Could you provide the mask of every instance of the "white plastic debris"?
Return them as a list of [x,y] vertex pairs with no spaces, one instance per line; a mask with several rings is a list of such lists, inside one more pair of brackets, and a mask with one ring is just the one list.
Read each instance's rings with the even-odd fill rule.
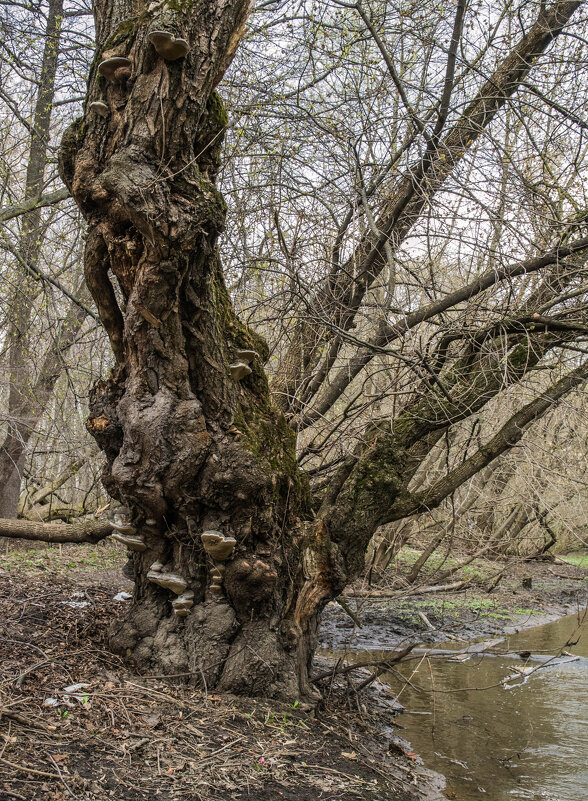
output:
[[59,703],[57,699],[51,697],[47,697],[43,703],[43,706],[54,707],[56,707]]
[[88,683],[78,683],[69,686],[63,689],[64,692],[69,694],[76,693],[83,689],[89,688],[91,685]]
[[122,591],[118,593],[113,597],[113,600],[118,601],[127,601],[131,599],[132,598],[132,594],[124,591]]

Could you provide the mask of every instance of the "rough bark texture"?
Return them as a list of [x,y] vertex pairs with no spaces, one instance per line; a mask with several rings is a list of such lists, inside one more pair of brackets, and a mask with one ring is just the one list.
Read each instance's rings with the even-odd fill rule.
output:
[[42,523],[31,521],[4,519],[0,519],[0,536],[5,537],[47,542],[52,543],[80,543],[84,542],[95,543],[107,537],[112,531],[107,523],[88,520],[72,524],[48,523]]
[[[297,466],[294,433],[272,404],[263,365],[268,346],[235,316],[224,282],[216,241],[224,226],[225,208],[215,183],[226,112],[215,89],[234,52],[247,17],[249,0],[176,0],[152,4],[127,0],[95,0],[98,49],[89,79],[85,113],[63,136],[60,161],[61,175],[87,220],[86,280],[108,334],[116,360],[111,376],[93,388],[88,428],[108,458],[103,480],[111,495],[130,507],[133,527],[147,548],[132,555],[136,587],[128,617],[112,635],[112,644],[144,669],[171,674],[190,674],[210,688],[304,700],[316,697],[308,677],[322,607],[363,569],[365,548],[377,527],[390,518],[390,509],[403,489],[407,455],[416,442],[479,408],[503,386],[503,370],[488,365],[482,382],[456,372],[454,402],[426,399],[391,430],[389,421],[369,427],[356,453],[349,455],[325,491],[316,517],[311,519],[306,482]],[[179,574],[194,594],[194,605],[184,618],[174,614],[174,594],[158,585],[153,563],[162,563],[161,573]],[[212,529],[237,540],[219,588],[219,571],[205,551],[200,535]],[[156,30],[187,40],[189,53],[173,61],[160,57],[148,37]],[[240,349],[257,351],[249,374],[236,381],[230,369]],[[99,73],[99,62],[112,57],[127,58],[108,79]],[[107,105],[106,117],[91,110],[97,100]],[[444,147],[450,153],[462,145],[462,136]],[[522,346],[521,356],[528,370],[529,349]]]
[[[112,644],[143,668],[166,673],[191,672],[208,686],[236,692],[306,699],[314,697],[307,670],[315,642],[320,610],[333,591],[331,570],[323,560],[326,532],[299,523],[307,507],[307,488],[296,464],[294,435],[271,404],[263,365],[268,346],[236,317],[225,287],[216,242],[224,224],[225,206],[214,184],[226,116],[221,99],[214,90],[227,65],[245,23],[249,5],[243,0],[163,4],[148,10],[143,3],[95,2],[98,46],[90,77],[85,116],[68,129],[61,146],[61,174],[88,222],[85,275],[117,358],[110,377],[94,386],[88,428],[108,458],[102,479],[110,493],[130,507],[134,524],[148,548],[132,555],[137,589],[128,618],[112,635]],[[183,576],[194,595],[194,606],[186,617],[175,616],[170,603],[175,596],[146,577],[155,561]],[[209,529],[237,539],[235,551],[226,563],[222,594],[211,592],[213,563],[203,547],[200,535]],[[148,37],[156,29],[188,40],[191,49],[187,56],[171,62],[158,55]],[[238,349],[256,350],[251,373],[238,382],[229,370]],[[99,62],[114,55],[129,58],[131,68],[108,81],[98,73]],[[100,100],[109,105],[106,118],[93,113],[89,103]]]

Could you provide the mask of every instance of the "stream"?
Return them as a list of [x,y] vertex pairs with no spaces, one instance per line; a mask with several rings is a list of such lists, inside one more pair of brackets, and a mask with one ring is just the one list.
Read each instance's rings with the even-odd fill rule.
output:
[[[443,774],[447,778],[446,796],[458,801],[532,799],[547,801],[577,801],[588,797],[588,614],[580,613],[543,625],[476,646],[468,645],[470,652],[452,661],[451,654],[438,653],[428,657],[424,648],[416,651],[411,660],[400,665],[397,673],[384,673],[382,678],[407,711],[395,718],[396,734],[409,743],[408,747],[420,755],[426,767]],[[347,652],[348,661],[386,659],[387,651]],[[464,647],[453,642],[427,651],[463,651]],[[559,654],[549,666],[538,667],[554,654]],[[559,655],[562,649],[580,659]],[[330,651],[329,657],[341,656],[341,652]],[[532,668],[539,668],[530,675],[526,675]]]

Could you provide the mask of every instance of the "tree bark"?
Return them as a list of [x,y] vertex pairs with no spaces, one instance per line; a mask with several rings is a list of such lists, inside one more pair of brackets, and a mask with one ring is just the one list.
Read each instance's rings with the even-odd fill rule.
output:
[[[249,0],[177,0],[172,7],[135,0],[94,0],[98,50],[89,77],[84,117],[72,125],[61,141],[60,174],[88,222],[85,275],[117,360],[110,376],[93,387],[87,426],[106,456],[103,480],[108,492],[129,508],[130,525],[142,549],[132,552],[136,587],[127,618],[112,631],[111,644],[143,669],[163,673],[189,673],[212,689],[306,701],[317,698],[309,676],[321,610],[363,567],[365,549],[376,528],[386,520],[402,486],[406,450],[428,432],[447,425],[446,408],[436,416],[437,401],[421,426],[415,414],[395,431],[385,424],[369,426],[356,453],[348,456],[326,490],[315,518],[311,514],[307,483],[296,461],[295,437],[284,416],[272,404],[263,365],[269,353],[266,343],[236,317],[224,281],[216,240],[224,227],[225,207],[215,183],[226,116],[216,89],[243,31],[249,9]],[[236,543],[219,568],[206,550],[206,533],[214,532]],[[190,50],[173,61],[155,50],[151,34],[156,42],[183,39]],[[175,594],[161,585],[166,581],[193,593],[192,607],[180,617]],[[476,406],[459,396],[455,413],[460,420]],[[481,393],[480,406],[502,386],[502,371],[487,394]],[[251,351],[250,372],[240,364],[243,351]],[[463,136],[443,146],[449,153],[462,144]],[[418,508],[422,498],[408,500]]]
[[110,535],[112,531],[110,525],[104,522],[84,521],[73,524],[48,523],[0,518],[0,537],[14,538],[53,543],[95,543]]
[[[141,669],[163,672],[190,672],[209,688],[303,700],[316,698],[308,672],[316,640],[320,610],[339,589],[328,555],[328,536],[320,525],[300,522],[308,513],[308,488],[296,462],[294,434],[272,406],[263,366],[268,345],[236,317],[224,283],[216,241],[224,226],[225,205],[214,184],[226,117],[221,99],[214,90],[233,53],[250,9],[245,1],[176,3],[173,10],[129,2],[96,0],[97,51],[89,79],[85,115],[65,133],[60,154],[60,173],[88,222],[85,274],[117,360],[110,377],[93,387],[88,428],[108,458],[102,479],[110,494],[130,508],[133,526],[147,548],[133,554],[136,589],[128,617],[112,633],[111,646],[129,656]],[[176,596],[147,577],[155,562],[183,578],[194,596],[192,609],[183,617],[175,614],[171,603]],[[204,549],[201,534],[212,530],[237,540],[219,589],[218,567]],[[190,43],[189,54],[172,62],[160,56],[148,38],[151,31],[165,31]],[[131,67],[110,81],[100,75],[99,63],[114,56],[127,58]],[[255,351],[250,373],[237,381],[229,366],[240,361],[239,350]],[[100,100],[108,105],[107,117],[96,116],[89,104]]]
[[[10,303],[11,321],[7,334],[10,389],[8,402],[9,430],[0,449],[0,517],[16,517],[18,505],[25,448],[40,412],[31,384],[30,367],[30,323],[32,300],[37,294],[37,285],[30,273],[24,273]],[[41,72],[33,122],[29,158],[27,169],[24,208],[29,210],[24,214],[18,248],[19,260],[34,267],[37,263],[44,234],[39,199],[42,190],[47,156],[63,11],[63,0],[50,0]]]

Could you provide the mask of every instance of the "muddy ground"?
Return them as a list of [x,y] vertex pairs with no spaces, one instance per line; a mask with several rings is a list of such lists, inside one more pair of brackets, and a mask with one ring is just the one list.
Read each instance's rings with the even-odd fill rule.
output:
[[[539,625],[585,607],[588,602],[588,556],[579,560],[582,567],[565,563],[560,557],[553,561],[536,561],[512,563],[497,585],[489,592],[487,578],[496,572],[497,563],[477,562],[474,574],[464,587],[453,592],[417,594],[403,597],[393,596],[394,590],[388,592],[383,581],[370,588],[360,582],[342,598],[353,610],[361,626],[337,603],[331,603],[324,612],[321,633],[321,647],[327,651],[400,649],[411,643],[436,643],[454,639],[465,641],[513,632],[522,628]],[[365,597],[370,591],[378,597]]]
[[[118,592],[132,589],[119,572],[126,556],[112,542],[97,546],[10,550],[0,561],[0,801],[15,799],[114,801],[226,801],[290,799],[300,801],[419,801],[439,799],[439,777],[425,769],[408,746],[400,744],[393,729],[395,712],[385,689],[374,683],[358,693],[357,688],[371,676],[369,669],[321,679],[326,701],[313,713],[301,710],[295,699],[289,705],[215,695],[200,687],[180,685],[162,677],[139,675],[107,651],[106,634],[109,621],[124,613],[125,601],[113,600]],[[409,642],[434,642],[453,637],[467,639],[503,631],[506,626],[532,625],[546,616],[561,615],[586,602],[586,570],[564,564],[531,563],[520,566],[488,594],[483,580],[454,593],[371,600],[349,594],[345,600],[358,611],[361,629],[340,606],[331,603],[324,618],[323,645],[327,648],[402,648]],[[330,674],[333,663],[317,658],[316,674]],[[522,578],[531,578],[532,588],[523,588]],[[355,595],[365,595],[365,586],[356,586]],[[375,591],[387,593],[385,580]]]

